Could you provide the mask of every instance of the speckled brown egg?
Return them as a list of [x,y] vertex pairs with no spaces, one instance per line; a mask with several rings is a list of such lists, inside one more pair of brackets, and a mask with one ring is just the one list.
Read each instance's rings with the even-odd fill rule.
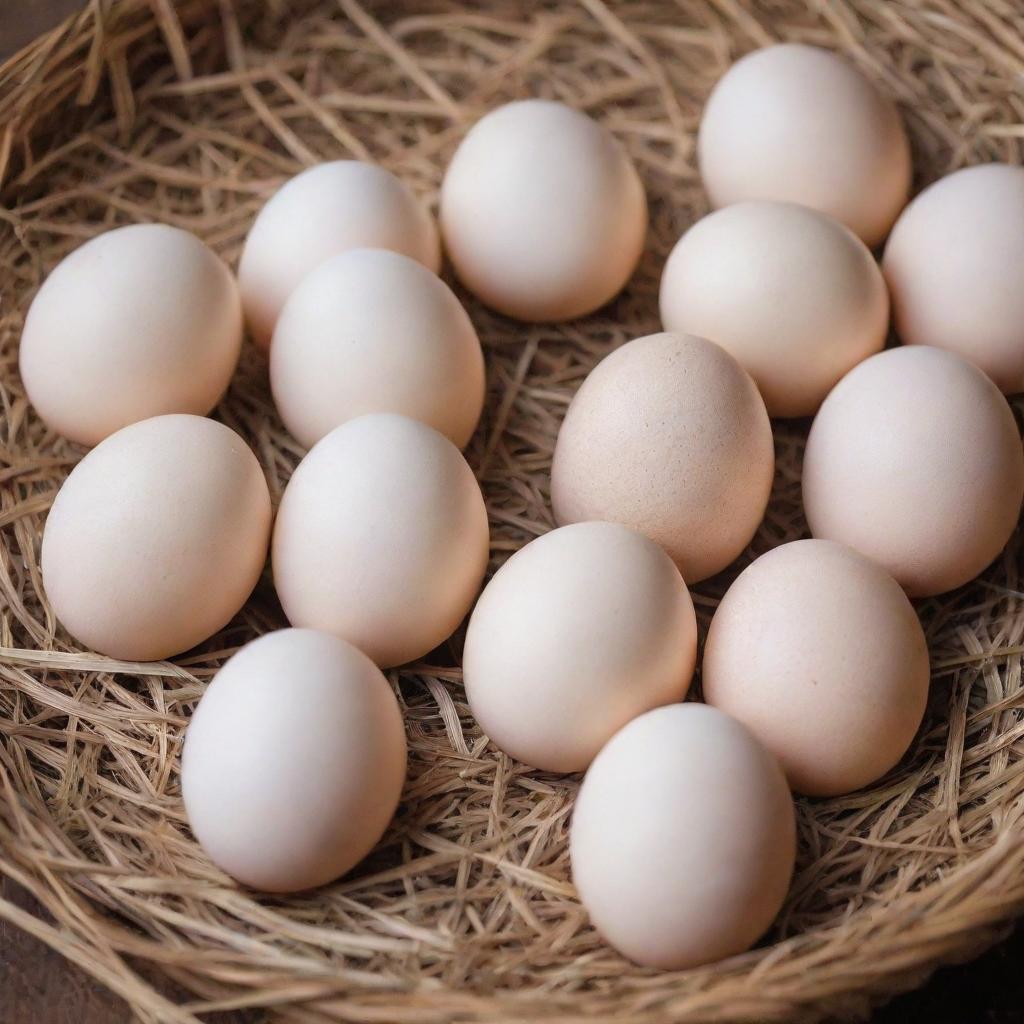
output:
[[553,510],[559,524],[602,519],[630,526],[659,543],[673,558],[688,584],[712,576],[734,560],[750,542],[764,514],[773,478],[774,452],[769,418],[752,377],[722,348],[700,337],[664,333],[633,340],[611,353],[595,367],[573,399],[556,441],[551,480]]

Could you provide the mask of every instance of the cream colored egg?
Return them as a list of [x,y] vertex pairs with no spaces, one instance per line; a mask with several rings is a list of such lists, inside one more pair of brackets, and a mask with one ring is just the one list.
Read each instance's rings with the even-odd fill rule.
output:
[[470,130],[455,154],[445,176],[441,193],[440,220],[445,247],[461,282],[486,304],[509,316],[526,321],[561,321],[584,315],[605,304],[623,288],[640,257],[648,221],[644,189],[629,157],[612,135],[586,115],[558,102],[534,99],[509,103],[490,112]]
[[697,632],[693,604],[676,566],[658,545],[627,527],[601,522],[588,522],[562,527],[531,541],[501,567],[480,596],[469,623],[463,660],[464,681],[470,708],[484,732],[501,750],[531,766],[552,771],[584,770],[610,736],[634,717],[654,707],[683,700],[695,667]]
[[897,333],[905,343],[930,345],[948,349],[977,364],[1007,395],[1024,390],[1024,167],[990,164],[961,170],[932,184],[911,203],[898,220],[886,246],[883,267],[892,294]]
[[735,357],[757,382],[770,415],[785,417],[812,415],[837,381],[855,365],[883,347],[888,326],[889,302],[885,283],[870,250],[851,231],[830,217],[791,203],[752,201],[733,204],[700,220],[684,234],[671,253],[661,281],[661,317],[666,330],[712,338]]
[[803,503],[813,536],[846,543],[886,568],[912,597],[946,592],[974,578],[998,556],[1016,526],[1024,493],[1024,457],[1014,417],[1004,397],[980,370],[955,354],[935,347],[912,346],[887,350],[861,363],[834,388],[815,418],[807,443],[803,469]]
[[272,196],[257,216],[246,240],[239,267],[239,279],[246,318],[256,344],[265,349],[270,345],[276,320],[290,293],[310,271],[332,256],[353,248],[379,248],[403,253],[436,273],[441,268],[440,242],[436,226],[428,211],[405,185],[382,167],[361,161],[345,160],[314,165],[288,181]]
[[291,624],[334,632],[357,646],[383,667],[405,663],[428,653],[453,633],[476,598],[488,560],[489,536],[487,515],[480,489],[467,463],[452,442],[422,423],[398,415],[381,413],[351,419],[318,442],[296,469],[282,497],[272,543],[274,581],[284,610]]
[[640,965],[676,970],[699,966],[745,951],[769,928],[787,893],[795,858],[795,817],[792,799],[780,766],[744,726],[715,708],[689,703],[657,708],[635,719],[612,737],[589,768],[578,794],[571,823],[570,848],[573,881],[594,926],[611,945]]
[[277,323],[270,355],[270,375],[275,403],[288,430],[307,448],[345,421],[369,412],[396,412],[429,424],[461,448],[467,444],[479,420],[484,400],[484,362],[478,339],[470,319],[448,286],[422,265],[404,255],[384,250],[354,249],[331,258],[311,272],[290,296]]
[[144,661],[159,660],[190,649],[225,626],[247,600],[265,565],[271,524],[271,502],[265,477],[252,451],[234,431],[213,420],[191,415],[169,415],[144,420],[117,431],[92,450],[72,471],[57,494],[45,525],[40,555],[46,597],[61,623],[81,645],[115,658]]
[[707,637],[702,667],[704,700],[744,723],[779,760],[793,788],[808,795],[827,796],[851,792],[879,779],[900,761],[920,726],[928,695],[929,659],[925,637],[913,607],[897,582],[881,567],[844,545],[822,540],[802,540],[782,545],[764,554],[741,573],[718,606]]
[[735,63],[718,82],[706,103],[698,133],[698,154],[701,173],[713,205],[720,207],[744,200],[757,199],[797,202],[827,214],[847,225],[871,247],[881,242],[906,202],[911,178],[911,158],[907,136],[893,103],[851,64],[827,50],[800,44],[780,44],[755,51]]
[[240,882],[265,891],[292,892],[324,884],[344,874],[367,855],[385,831],[398,804],[406,769],[406,743],[402,718],[395,696],[380,670],[361,652],[337,636],[313,630],[287,629],[268,634],[242,647],[218,672],[203,695],[188,726],[182,752],[181,784],[186,812],[193,833],[213,862]]
[[186,231],[160,224],[139,224],[112,230],[85,243],[63,260],[42,284],[27,313],[19,354],[21,375],[30,401],[49,427],[80,444],[94,445],[123,426],[166,413],[207,414],[225,393],[238,360],[242,337],[242,315],[237,285],[226,265],[196,237]]
[[613,351],[592,371],[572,401],[560,431],[554,453],[551,484],[553,511],[560,525],[594,519],[620,523],[645,534],[666,549],[689,584],[715,574],[736,558],[751,540],[764,514],[773,482],[774,450],[769,418],[752,379],[728,352],[701,337],[663,333],[636,339]]

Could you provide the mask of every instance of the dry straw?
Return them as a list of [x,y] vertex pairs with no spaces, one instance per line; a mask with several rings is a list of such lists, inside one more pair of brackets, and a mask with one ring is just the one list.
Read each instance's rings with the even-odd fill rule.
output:
[[[522,327],[469,304],[486,348],[490,386],[486,417],[467,455],[481,477],[492,519],[494,563],[552,525],[547,496],[551,448],[567,401],[587,372],[614,344],[657,329],[656,278],[670,244],[705,207],[692,146],[701,103],[715,79],[743,51],[784,38],[841,49],[898,101],[912,133],[921,181],[971,161],[1021,160],[1024,134],[1024,12],[1018,0],[801,2],[445,3],[359,5],[358,1],[94,0],[85,11],[0,70],[0,749],[0,870],[32,892],[49,915],[43,920],[0,901],[0,915],[35,934],[126,998],[143,1021],[192,1023],[215,1007],[272,1007],[273,1018],[292,1022],[687,1021],[857,1014],[882,995],[919,983],[934,965],[979,951],[1024,907],[1024,614],[1018,539],[978,583],[920,606],[934,662],[933,695],[923,731],[899,770],[866,793],[799,804],[801,858],[790,898],[766,944],[744,957],[684,974],[633,968],[597,939],[573,895],[565,847],[576,781],[524,769],[488,747],[466,710],[458,666],[459,639],[425,662],[391,675],[408,722],[412,766],[401,813],[374,856],[349,877],[312,895],[266,899],[239,889],[210,865],[186,833],[176,760],[183,728],[206,681],[239,643],[285,623],[267,577],[237,621],[197,652],[165,665],[118,664],[81,651],[57,626],[40,584],[38,552],[45,511],[80,450],[47,432],[27,406],[15,361],[26,303],[45,273],[81,240],[120,223],[158,219],[193,230],[233,261],[254,213],[270,190],[305,164],[345,156],[373,159],[399,173],[430,202],[456,141],[479,114],[505,99],[538,94],[560,98],[600,119],[628,145],[651,196],[653,221],[644,262],[623,296],[597,315],[566,326]],[[252,442],[277,497],[300,453],[274,415],[262,362],[250,353],[218,415]],[[750,554],[803,534],[798,481],[803,429],[778,430],[779,473],[772,508]],[[696,588],[703,628],[727,582],[720,579]]]

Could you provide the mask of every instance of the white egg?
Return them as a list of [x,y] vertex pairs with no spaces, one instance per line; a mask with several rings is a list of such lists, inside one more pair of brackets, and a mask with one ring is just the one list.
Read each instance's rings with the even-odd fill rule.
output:
[[286,182],[268,201],[252,224],[240,261],[239,278],[246,319],[256,344],[265,349],[270,345],[276,320],[289,295],[310,271],[332,256],[353,248],[381,248],[403,253],[437,273],[441,260],[439,234],[431,216],[404,183],[381,167],[361,161],[345,160],[315,165]]
[[585,114],[555,101],[532,99],[510,103],[491,111],[473,126],[454,155],[442,185],[440,217],[445,246],[460,281],[484,302],[504,314],[526,321],[559,321],[581,316],[608,302],[626,283],[641,255],[647,224],[647,207],[643,187],[629,156],[612,135]]
[[470,707],[484,731],[505,752],[535,767],[556,771],[582,771],[614,732],[644,710],[684,699],[696,662],[697,630],[693,604],[677,567],[657,544],[627,527],[605,522],[584,522],[553,530],[523,547],[498,570],[477,603],[468,627],[463,662],[465,688]]
[[449,637],[466,615],[479,589],[489,555],[488,517],[479,487],[468,464],[450,441],[425,424],[394,414],[377,413],[347,421],[316,444],[295,471],[282,497],[272,543],[273,578],[284,610],[291,624],[334,632],[353,643],[383,667],[405,663],[424,655]]
[[252,451],[235,432],[218,422],[200,416],[168,415],[137,422],[112,434],[86,455],[65,480],[48,515],[42,540],[41,563],[47,598],[61,623],[80,643],[108,656],[129,660],[159,660],[187,650],[219,631],[240,610],[257,582],[265,564],[272,518],[270,495],[263,472]]
[[368,412],[394,412],[417,419],[440,431],[460,448],[466,445],[476,427],[483,406],[485,385],[484,364],[480,343],[469,317],[447,285],[419,263],[401,254],[379,249],[355,249],[331,258],[311,272],[289,297],[276,326],[270,356],[270,376],[275,403],[288,430],[308,448],[340,424]]
[[847,225],[871,247],[880,243],[907,200],[912,168],[909,141],[893,102],[853,65],[828,49],[788,42],[755,50],[733,64],[712,90],[702,114],[697,144],[701,176],[715,208],[750,199],[792,201],[827,214]]
[[743,725],[716,709],[693,703],[660,707],[638,717],[615,734],[594,760],[579,790],[571,824],[570,849],[573,881],[595,927],[612,946],[639,964],[675,970],[712,962],[747,950],[767,929],[783,904],[795,861],[795,818],[793,802],[780,765]]
[[201,699],[187,729],[182,754],[182,792],[190,828],[208,855],[220,868],[244,884],[273,892],[290,892],[321,885],[347,872],[371,851],[392,818],[400,796],[406,769],[406,744],[401,712],[387,680],[365,655],[336,636],[312,630],[285,629],[265,635],[241,648],[218,672]]
[[870,251],[852,231],[828,216],[792,203],[750,201],[731,204],[697,221],[679,240],[666,263],[660,290],[661,315],[666,330],[709,338],[727,350],[753,376],[771,416],[793,417],[813,414],[831,389],[853,366],[883,348],[889,321],[889,300],[884,279]]
[[208,414],[226,391],[238,361],[242,339],[242,314],[238,288],[229,268],[193,234],[163,224],[139,224],[108,231],[85,243],[60,262],[40,288],[28,312],[19,350],[20,371],[30,402],[49,427],[76,442],[93,446],[120,428],[150,417],[173,413]]
[[882,267],[892,294],[896,329],[903,343],[943,347],[977,364],[1006,395],[1024,391],[1024,167],[996,163],[965,168],[938,180],[917,196],[898,218],[886,246]]

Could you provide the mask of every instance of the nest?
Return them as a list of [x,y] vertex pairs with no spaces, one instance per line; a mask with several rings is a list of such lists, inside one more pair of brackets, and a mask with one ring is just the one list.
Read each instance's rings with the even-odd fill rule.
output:
[[[936,964],[980,951],[1024,908],[1024,619],[1019,537],[977,583],[919,605],[934,660],[930,706],[920,735],[898,769],[869,790],[832,800],[798,800],[800,855],[792,890],[771,934],[750,954],[697,970],[669,974],[633,967],[597,938],[572,891],[566,833],[578,780],[529,770],[493,750],[468,714],[458,669],[461,637],[391,678],[407,720],[411,768],[400,814],[372,857],[346,878],[313,893],[274,899],[240,889],[209,863],[187,832],[177,781],[182,730],[205,685],[233,649],[285,621],[266,574],[245,611],[211,642],[169,664],[124,664],[81,651],[57,624],[40,583],[39,542],[47,508],[81,450],[47,431],[28,406],[17,371],[18,339],[31,294],[57,261],[85,239],[123,222],[161,220],[194,231],[233,263],[260,203],[288,176],[316,161],[348,156],[379,161],[432,202],[451,151],[472,122],[495,104],[532,94],[559,98],[593,115],[620,137],[636,161],[651,200],[652,222],[643,262],[622,296],[596,315],[562,326],[524,326],[493,315],[463,294],[485,346],[490,387],[485,417],[466,454],[484,486],[493,531],[492,566],[553,525],[547,492],[553,440],[570,396],[594,364],[618,343],[658,329],[656,286],[665,255],[682,230],[707,209],[693,157],[700,106],[716,78],[743,52],[781,38],[840,49],[898,102],[912,135],[919,184],[972,161],[1022,161],[1024,14],[1016,0],[963,5],[947,0],[822,2],[519,2],[362,4],[355,0],[92,0],[89,8],[0,69],[0,871],[30,891],[47,913],[39,918],[0,900],[0,916],[31,931],[126,999],[140,1020],[192,1024],[219,1007],[271,1007],[276,1019],[295,1022],[704,1021],[863,1014],[872,1001],[920,982]],[[302,452],[283,430],[270,400],[264,362],[250,349],[217,416],[252,442],[277,499]],[[804,534],[798,470],[807,424],[776,424],[778,475],[769,514],[745,559]],[[694,592],[702,632],[737,567]]]

